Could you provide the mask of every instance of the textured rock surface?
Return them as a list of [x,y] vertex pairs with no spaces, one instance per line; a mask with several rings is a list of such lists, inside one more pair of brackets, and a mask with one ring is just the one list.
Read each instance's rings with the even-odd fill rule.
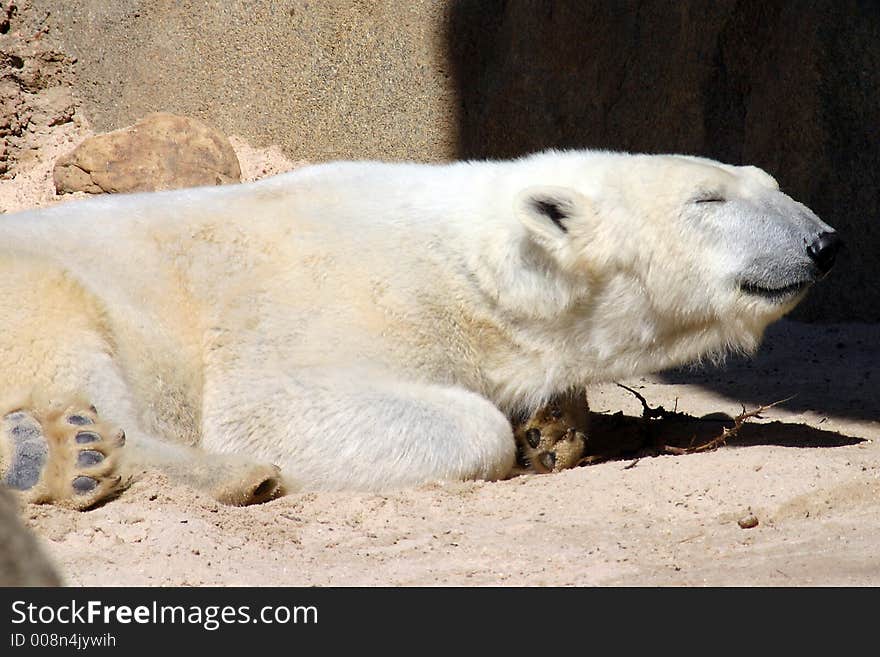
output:
[[217,131],[196,120],[166,113],[154,113],[130,127],[88,138],[70,153],[58,159],[53,172],[57,193],[82,191],[89,193],[105,193],[147,191],[238,182],[241,176],[239,162],[228,139]]
[[19,506],[8,491],[0,487],[0,586],[60,586],[61,581],[31,531],[25,527],[19,517]]
[[58,46],[78,57],[84,111],[98,130],[117,129],[153,111],[166,111],[202,119],[226,133],[240,135],[255,145],[279,144],[289,156],[317,161],[342,158],[443,159],[455,155],[454,85],[446,67],[445,32],[446,3],[429,0],[402,2],[394,0],[262,0],[238,2],[123,0],[114,3],[103,0],[33,0],[34,8],[49,13],[54,33],[63,38]]
[[30,12],[28,4],[7,0],[0,5],[0,180],[9,180],[17,174],[17,163],[28,164],[39,155],[35,152],[47,133],[56,127],[73,122],[76,108],[71,86],[73,78],[71,68],[75,60],[50,46],[44,38],[48,29],[41,15]]

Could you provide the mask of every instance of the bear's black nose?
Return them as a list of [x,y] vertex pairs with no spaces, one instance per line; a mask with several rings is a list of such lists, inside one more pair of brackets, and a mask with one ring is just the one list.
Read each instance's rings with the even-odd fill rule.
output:
[[814,262],[823,275],[828,273],[834,265],[836,255],[841,245],[841,241],[836,232],[823,232],[810,244],[808,245],[806,250],[808,255]]

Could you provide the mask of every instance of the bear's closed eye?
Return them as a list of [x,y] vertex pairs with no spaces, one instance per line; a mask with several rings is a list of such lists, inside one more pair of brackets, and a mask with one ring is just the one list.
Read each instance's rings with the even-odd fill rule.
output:
[[720,194],[705,194],[705,195],[695,198],[693,202],[696,203],[722,203],[727,200]]

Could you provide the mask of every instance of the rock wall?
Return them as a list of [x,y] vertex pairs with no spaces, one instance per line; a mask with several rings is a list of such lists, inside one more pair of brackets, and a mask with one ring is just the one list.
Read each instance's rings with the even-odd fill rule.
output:
[[11,179],[15,163],[20,160],[29,161],[38,157],[37,151],[47,132],[56,130],[60,126],[71,123],[75,112],[75,102],[72,90],[72,58],[48,45],[44,37],[48,26],[28,11],[21,12],[19,4],[11,0],[6,0],[0,7],[0,181]]
[[444,66],[447,5],[433,0],[238,0],[230,2],[129,0],[30,0],[35,12],[45,13],[61,48],[79,59],[79,91],[84,111],[98,132],[129,126],[150,112],[162,111],[200,119],[228,135],[240,135],[255,145],[277,144],[298,158],[321,160],[345,158],[432,159],[454,156],[456,132],[450,109],[455,103],[455,86]]

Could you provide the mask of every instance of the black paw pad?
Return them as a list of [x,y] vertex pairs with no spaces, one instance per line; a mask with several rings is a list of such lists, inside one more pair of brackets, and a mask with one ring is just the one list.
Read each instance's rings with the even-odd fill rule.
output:
[[76,434],[76,442],[79,444],[85,444],[97,442],[101,441],[100,435],[94,432],[90,431],[81,431]]
[[48,447],[43,436],[41,428],[37,422],[24,412],[15,412],[5,416],[4,421],[14,424],[8,429],[11,445],[10,462],[2,482],[10,488],[18,490],[27,490],[36,485],[39,480],[44,466],[48,458]]
[[544,452],[539,455],[538,459],[542,466],[546,468],[548,471],[552,471],[555,466],[556,462],[556,454],[553,452]]
[[536,428],[529,428],[525,433],[525,437],[528,443],[533,449],[537,448],[540,442],[541,438],[541,433],[540,429]]
[[104,455],[100,452],[93,450],[82,450],[77,457],[77,463],[78,467],[89,467],[98,464],[104,460]]
[[73,480],[72,485],[77,494],[87,494],[93,491],[98,486],[98,480],[91,477],[83,476],[78,476]]
[[75,414],[67,417],[67,422],[72,425],[76,425],[78,426],[94,424],[94,421],[90,418],[86,416],[82,415]]
[[19,424],[14,426],[10,430],[10,434],[16,442],[21,441],[30,441],[38,438],[42,439],[42,431],[40,427],[34,424]]

